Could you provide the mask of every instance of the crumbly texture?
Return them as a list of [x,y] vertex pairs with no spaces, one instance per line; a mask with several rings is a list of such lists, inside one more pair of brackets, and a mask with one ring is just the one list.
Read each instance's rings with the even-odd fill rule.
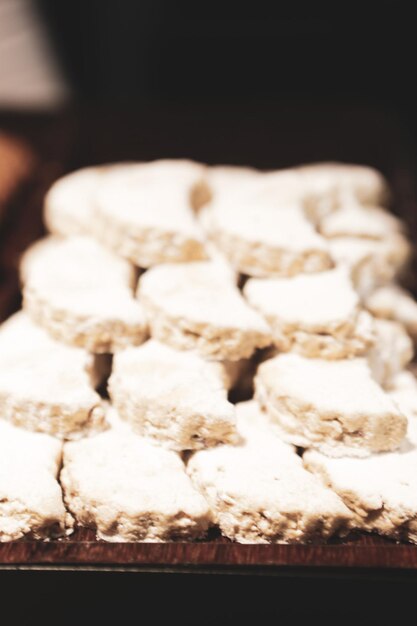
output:
[[400,286],[395,284],[390,284],[377,289],[368,295],[365,301],[365,306],[374,316],[382,318],[394,320],[403,324],[409,334],[410,334],[416,342],[417,338],[417,303],[411,294]]
[[244,293],[250,304],[262,314],[271,327],[274,343],[281,352],[296,352],[310,358],[342,359],[364,354],[374,342],[373,325],[370,315],[360,310],[359,298],[352,285],[347,272],[343,269],[335,269],[320,273],[279,279],[251,279],[244,285]]
[[136,272],[128,262],[117,257],[91,238],[78,236],[66,239],[51,237],[34,244],[24,255],[21,266],[24,308],[33,320],[44,328],[56,339],[98,353],[114,352],[129,345],[138,345],[147,338],[147,326],[144,313],[133,292],[136,280]]
[[255,349],[269,345],[271,341],[269,328],[260,315],[249,307],[234,284],[222,269],[210,261],[185,264],[167,264],[153,268],[141,276],[138,287],[138,296],[146,312],[153,338],[181,350],[193,350],[210,359],[221,360],[237,360],[249,357]]
[[294,354],[283,354],[260,364],[255,381],[255,397],[275,422],[285,440],[299,446],[316,448],[331,456],[367,456],[373,452],[393,450],[399,447],[407,428],[407,420],[392,400],[373,379],[366,361],[362,359],[331,361],[304,358]]
[[227,392],[225,384],[226,373],[221,363],[207,362],[196,354],[178,351],[155,341],[150,341],[137,348],[130,348],[115,355],[112,374],[109,380],[109,393],[121,417],[129,422],[138,433],[149,437],[158,443],[175,450],[199,449],[235,440],[237,435],[235,427],[235,410],[233,405],[227,401]]
[[56,538],[70,533],[73,525],[71,516],[66,512],[57,478],[62,454],[62,442],[43,434],[27,432],[0,419],[0,542],[15,541],[26,535],[36,539]]
[[412,359],[414,354],[413,343],[402,325],[396,322],[380,319],[374,320],[375,338],[375,342],[368,355],[368,360],[374,377],[383,387],[389,387],[394,377],[406,367]]
[[338,497],[328,489],[324,488],[316,478],[304,470],[300,459],[292,447],[281,441],[270,427],[254,401],[237,405],[238,426],[243,438],[240,445],[220,447],[195,453],[188,462],[187,470],[195,486],[206,498],[213,512],[214,518],[225,536],[241,543],[290,543],[314,541],[327,538],[337,533],[343,534],[351,515]]
[[365,459],[331,459],[313,450],[306,451],[303,457],[305,467],[319,476],[325,485],[334,490],[354,514],[351,524],[353,528],[375,532],[392,537],[398,540],[407,540],[417,544],[417,421],[412,419],[409,426],[408,436],[398,452],[373,455]]
[[339,237],[354,237],[379,240],[391,235],[394,231],[400,233],[403,229],[402,222],[387,211],[379,207],[365,207],[353,202],[347,202],[344,206],[324,218],[320,224],[319,229],[322,235],[328,238]]
[[20,312],[16,314],[0,327],[0,408],[1,416],[19,426],[35,431],[39,431],[63,438],[76,438],[103,427],[104,415],[99,395],[94,391],[93,385],[98,379],[94,367],[94,358],[83,350],[61,344],[52,339],[45,331],[35,325],[24,313]]
[[259,204],[231,199],[215,203],[210,207],[209,224],[211,236],[237,270],[250,276],[269,277],[293,276],[302,272],[307,273],[319,272],[332,267],[332,262],[326,242],[314,229],[305,217],[302,208],[292,202],[278,209],[271,203]]
[[182,262],[208,258],[203,237],[193,213],[194,194],[203,177],[203,168],[196,163],[185,161],[157,161],[148,164],[132,167],[104,179],[95,197],[92,232],[102,243],[138,266],[146,268],[160,263],[171,262]]
[[108,541],[117,542],[143,541],[148,542],[158,542],[176,540],[190,540],[204,536],[211,522],[211,516],[206,501],[193,487],[180,458],[175,452],[153,445],[146,439],[134,434],[113,414],[108,417],[112,425],[109,430],[95,437],[66,444],[64,448],[64,465],[60,477],[66,503],[79,525],[96,529],[98,538]]
[[393,233],[382,240],[372,240],[355,237],[338,237],[328,240],[332,256],[336,264],[347,267],[351,274],[352,282],[363,300],[378,288],[391,282],[403,272],[409,261],[411,250],[410,245],[405,237],[399,233]]

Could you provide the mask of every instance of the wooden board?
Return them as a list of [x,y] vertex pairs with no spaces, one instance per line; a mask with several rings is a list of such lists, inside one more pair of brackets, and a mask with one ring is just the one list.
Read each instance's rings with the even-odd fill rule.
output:
[[25,540],[0,544],[0,564],[15,565],[72,565],[144,567],[199,568],[234,568],[238,567],[263,568],[277,567],[376,568],[417,569],[417,546],[399,544],[377,537],[359,534],[343,541],[317,545],[246,545],[234,543],[220,537],[215,537],[210,541],[190,543],[108,543],[96,540],[94,532],[86,529],[78,529],[70,539],[45,542]]
[[[282,131],[278,157],[274,157],[277,144],[270,143],[261,153],[261,146],[249,142],[244,152],[238,144],[235,153],[227,150],[228,133],[222,138],[216,153],[209,124],[206,130],[207,148],[205,152],[193,126],[181,138],[181,148],[176,145],[169,133],[164,111],[146,111],[154,133],[151,139],[146,130],[141,133],[135,125],[139,112],[113,112],[116,121],[112,124],[112,113],[94,110],[53,116],[0,114],[0,127],[17,132],[33,146],[39,157],[36,175],[10,204],[0,226],[0,318],[4,319],[20,306],[20,297],[17,271],[19,256],[27,246],[44,233],[41,215],[43,195],[50,183],[61,173],[89,163],[112,161],[119,159],[146,159],[158,156],[189,156],[209,161],[247,162],[265,166],[286,165],[295,160],[298,145],[299,161],[330,158],[370,163],[382,169],[390,179],[397,201],[394,209],[408,224],[412,235],[417,234],[415,182],[412,161],[395,131],[384,118],[366,111],[357,113],[343,128],[343,137],[330,127],[321,144],[319,134],[315,139],[315,150],[311,153],[306,149],[301,136],[291,134],[291,127],[275,127],[271,111],[270,128]],[[192,543],[145,544],[114,544],[97,541],[93,531],[79,528],[69,539],[46,542],[24,540],[0,545],[0,567],[21,566],[52,566],[56,567],[77,566],[172,569],[176,570],[201,568],[205,571],[222,568],[249,570],[256,568],[362,568],[417,569],[417,546],[396,543],[376,536],[359,534],[323,545],[239,545],[213,534],[208,541]],[[363,153],[352,148],[352,124],[357,128],[356,137],[361,137],[366,147]],[[182,111],[169,118],[169,128],[175,128],[184,121],[187,113]],[[378,137],[382,125],[390,150],[382,151]],[[314,123],[320,128],[320,119],[327,113],[320,110]],[[336,129],[340,114],[333,117]],[[290,157],[284,156],[287,144]],[[223,160],[221,150],[228,154]],[[256,155],[251,161],[251,151]]]

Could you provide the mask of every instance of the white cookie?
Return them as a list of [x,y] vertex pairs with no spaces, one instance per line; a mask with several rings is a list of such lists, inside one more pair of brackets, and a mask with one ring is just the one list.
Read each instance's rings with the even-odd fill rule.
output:
[[129,345],[138,345],[145,340],[147,333],[146,321],[141,307],[134,297],[136,274],[134,268],[126,261],[117,257],[91,238],[82,236],[65,239],[51,237],[34,244],[24,255],[21,267],[24,307],[33,320],[46,329],[53,337],[69,344],[83,347],[92,352],[111,352]]
[[264,316],[272,330],[274,343],[280,351],[293,351],[312,358],[340,359],[364,354],[374,342],[371,316],[360,310],[359,298],[352,285],[345,269],[334,269],[314,274],[304,274],[290,278],[272,279],[251,279],[245,284],[244,293],[250,304]]
[[324,484],[334,490],[351,510],[354,515],[352,526],[361,530],[372,531],[401,540],[407,540],[417,544],[417,422],[414,418],[409,425],[408,437],[397,452],[373,455],[365,459],[331,459],[313,450],[307,451],[303,458],[306,467],[322,478]]
[[307,359],[295,354],[283,354],[260,364],[255,381],[255,397],[280,429],[282,438],[295,445],[318,448],[324,453],[333,456],[366,456],[373,452],[393,450],[399,446],[406,432],[407,420],[391,399],[372,378],[371,373],[364,359],[330,361],[315,359]]
[[388,387],[395,376],[405,368],[413,358],[413,343],[402,325],[396,322],[380,319],[374,319],[375,342],[368,355],[368,359],[373,376],[383,387]]
[[72,520],[65,510],[60,487],[57,480],[62,454],[62,442],[43,434],[31,433],[0,420],[0,542],[15,541],[27,534],[36,539],[56,538],[71,533]]
[[411,248],[405,237],[398,233],[394,233],[382,240],[369,240],[356,237],[339,237],[328,240],[332,256],[336,264],[347,267],[350,271],[353,283],[360,296],[364,299],[377,288],[391,282],[404,270],[410,258]]
[[150,437],[158,443],[175,450],[198,449],[232,441],[236,438],[234,406],[227,401],[227,392],[225,384],[226,373],[221,363],[205,361],[196,354],[176,350],[155,341],[150,341],[137,348],[130,348],[115,355],[112,374],[109,380],[109,393],[120,416],[128,421],[139,434]]
[[241,182],[239,187],[223,191],[223,195],[228,191],[233,191],[237,199],[244,200],[253,204],[270,204],[277,208],[281,208],[290,202],[297,202],[302,206],[307,217],[315,224],[319,224],[323,218],[342,206],[348,201],[368,205],[384,205],[388,200],[389,195],[387,183],[379,172],[369,167],[336,163],[316,163],[314,164],[267,172]]
[[205,534],[212,519],[206,501],[193,487],[179,455],[172,451],[153,445],[146,439],[135,434],[112,413],[109,420],[113,423],[111,429],[92,438],[66,444],[64,448],[64,465],[60,477],[66,503],[79,525],[95,528],[100,539],[115,542],[141,541],[154,542],[195,539]]
[[227,445],[195,453],[188,462],[187,470],[195,485],[206,498],[214,514],[215,520],[226,537],[242,543],[295,543],[327,538],[344,530],[351,516],[348,510],[334,493],[322,487],[319,480],[304,470],[300,459],[292,448],[280,440],[268,426],[254,401],[237,405],[238,425],[243,437],[241,444],[236,446]]
[[66,236],[90,234],[93,217],[95,196],[104,178],[121,171],[125,171],[131,167],[137,167],[138,164],[122,163],[111,165],[88,167],[77,170],[58,179],[51,187],[45,196],[44,207],[44,221],[49,231],[55,234]]
[[93,234],[105,245],[140,267],[146,268],[159,263],[191,261],[207,258],[202,232],[193,214],[193,194],[196,186],[200,184],[203,168],[191,162],[179,161],[157,161],[124,170],[104,179],[95,197],[94,219],[92,223]]
[[391,381],[390,385],[387,390],[388,393],[403,413],[411,419],[417,417],[417,380],[413,372],[408,370],[404,370],[395,375]]
[[327,238],[342,237],[356,237],[374,240],[380,240],[390,236],[394,232],[400,233],[404,230],[401,221],[396,217],[380,207],[364,207],[353,202],[348,202],[342,207],[324,218],[321,222],[319,228],[319,232]]
[[261,175],[260,171],[252,167],[225,165],[217,165],[206,168],[204,179],[204,184],[200,189],[197,201],[198,208],[202,207],[214,198],[221,196],[233,190],[238,190],[249,181],[255,180]]
[[278,209],[272,204],[253,204],[234,200],[214,203],[210,208],[208,218],[210,234],[235,268],[244,274],[261,277],[271,277],[292,276],[302,272],[309,273],[321,271],[332,267],[332,262],[326,241],[314,229],[305,217],[300,205],[289,204]]
[[374,316],[393,320],[399,322],[404,325],[408,333],[415,339],[417,339],[417,303],[411,294],[400,286],[395,284],[390,284],[379,288],[369,294],[365,301],[365,306]]
[[92,388],[97,379],[94,369],[94,358],[82,349],[70,347],[55,341],[39,327],[33,324],[24,313],[20,312],[14,315],[0,327],[0,416],[18,425],[34,431],[39,431],[65,438],[76,438],[102,426],[104,418],[100,397]]
[[333,195],[338,201],[343,200],[348,196],[365,205],[386,205],[389,199],[389,190],[388,185],[382,174],[373,168],[361,165],[356,165],[334,162],[320,162],[301,166],[295,169],[303,177],[303,186],[307,189],[309,194],[318,197],[326,195]]
[[167,264],[153,268],[141,276],[138,287],[138,296],[146,312],[153,337],[178,349],[185,350],[195,350],[205,357],[217,360],[237,360],[250,356],[256,348],[264,347],[270,344],[270,331],[261,316],[249,307],[232,281],[215,263],[204,262],[185,264]]

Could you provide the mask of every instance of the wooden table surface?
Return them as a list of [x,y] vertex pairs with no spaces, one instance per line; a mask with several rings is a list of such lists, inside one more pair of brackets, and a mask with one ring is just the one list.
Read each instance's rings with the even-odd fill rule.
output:
[[[53,114],[0,112],[0,128],[15,132],[32,146],[37,156],[37,166],[32,179],[10,204],[0,226],[0,318],[4,319],[20,306],[20,297],[17,271],[19,256],[27,246],[44,233],[41,214],[43,195],[52,181],[64,172],[89,164],[133,159],[142,160],[160,157],[189,157],[212,163],[225,162],[274,167],[315,160],[335,159],[374,165],[385,173],[393,186],[396,201],[394,209],[408,224],[412,238],[417,234],[416,183],[414,176],[414,155],[400,126],[386,113],[372,109],[311,107],[307,110],[286,105],[281,108],[260,102],[236,113],[232,106],[197,108],[177,104],[167,109],[155,106],[132,110],[79,109]],[[257,569],[346,568],[383,568],[387,570],[417,570],[417,546],[396,543],[376,536],[360,534],[324,545],[239,545],[214,535],[209,541],[192,543],[142,544],[114,544],[96,541],[93,531],[78,529],[69,539],[46,542],[25,540],[0,545],[0,567],[67,567],[124,568],[215,571],[233,569],[249,572]],[[414,270],[409,279],[413,288]]]

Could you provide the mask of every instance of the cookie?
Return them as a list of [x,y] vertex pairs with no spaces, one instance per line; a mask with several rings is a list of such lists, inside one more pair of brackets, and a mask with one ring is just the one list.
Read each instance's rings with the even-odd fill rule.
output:
[[249,357],[256,349],[270,344],[270,331],[261,316],[249,307],[232,281],[215,263],[205,262],[196,262],[185,264],[166,264],[153,268],[141,276],[138,287],[138,295],[147,315],[152,337],[175,348],[182,350],[193,350],[205,357],[216,360],[237,360]]
[[400,286],[393,283],[377,289],[369,294],[364,303],[367,309],[376,317],[393,320],[401,323],[414,340],[417,340],[417,303],[411,294]]
[[385,206],[389,200],[390,194],[387,182],[380,172],[371,167],[334,162],[320,162],[297,167],[296,171],[302,176],[304,186],[310,195],[318,197],[326,195],[333,195],[337,202],[348,197],[353,198],[363,205],[380,206]]
[[350,272],[353,283],[361,298],[365,299],[379,287],[391,282],[403,272],[410,259],[411,249],[410,245],[404,236],[398,233],[394,233],[382,240],[370,240],[353,237],[339,237],[328,240],[332,256],[337,266],[347,267]]
[[389,196],[388,186],[382,175],[374,169],[368,167],[338,163],[316,163],[295,167],[267,172],[241,182],[239,187],[224,189],[222,195],[228,192],[233,192],[237,199],[255,204],[271,204],[277,208],[282,208],[285,204],[297,202],[302,206],[305,214],[314,224],[320,224],[323,218],[332,213],[348,202],[374,206],[383,206],[388,202]]
[[189,540],[204,536],[211,522],[211,517],[206,501],[193,487],[179,455],[174,452],[154,445],[148,440],[133,433],[112,411],[109,416],[111,428],[95,437],[64,445],[64,462],[60,477],[66,504],[79,525],[96,529],[98,538],[113,542],[157,542],[177,540]]
[[94,384],[98,382],[94,366],[94,357],[81,349],[70,347],[55,341],[44,331],[33,323],[24,313],[20,312],[14,315],[0,327],[0,417],[30,430],[43,432],[63,438],[76,438],[103,427],[104,416],[99,395],[94,390]]
[[405,368],[413,358],[413,343],[402,325],[396,322],[380,319],[374,319],[375,342],[368,354],[368,359],[373,376],[382,386],[387,387],[389,386],[393,378]]
[[314,229],[304,216],[301,206],[290,204],[278,209],[272,204],[245,203],[244,199],[238,202],[233,201],[229,202],[218,202],[211,205],[208,221],[210,235],[238,272],[258,277],[287,277],[302,273],[313,273],[328,269],[333,266],[327,243]]
[[353,513],[354,518],[351,524],[353,528],[374,532],[391,537],[397,540],[406,540],[417,544],[417,422],[413,418],[409,425],[408,436],[398,451],[382,454],[375,454],[365,459],[350,459],[346,458],[332,459],[312,450],[305,452],[303,458],[306,468],[321,477],[323,484],[331,488],[338,494]]
[[319,232],[327,238],[342,237],[355,237],[374,240],[380,240],[390,236],[393,233],[401,233],[403,230],[402,222],[397,218],[384,209],[377,207],[364,207],[353,202],[349,202],[320,221]]
[[353,287],[345,269],[334,269],[314,274],[303,274],[290,278],[268,279],[249,279],[244,287],[244,294],[251,305],[263,315],[271,327],[275,346],[282,352],[296,352],[310,358],[341,359],[364,354],[374,342],[371,316],[360,309],[359,298]]
[[89,237],[79,237],[64,239],[50,237],[34,244],[23,256],[21,267],[24,308],[33,320],[44,328],[56,339],[98,353],[112,352],[130,345],[137,345],[143,342],[147,335],[147,325],[141,306],[136,300],[133,292],[136,281],[136,272],[128,262],[119,258]]
[[61,489],[57,480],[62,454],[62,443],[48,435],[27,432],[0,419],[0,542],[15,541],[25,536],[37,539],[57,538],[71,533],[72,519],[64,507]]
[[94,218],[92,222],[92,232],[98,240],[121,256],[141,267],[147,268],[159,263],[192,261],[207,258],[203,234],[193,214],[193,195],[202,178],[202,168],[195,163],[183,161],[157,161],[121,171],[109,177],[104,178],[95,197]]
[[411,419],[412,418],[417,417],[417,381],[413,372],[408,370],[403,370],[395,375],[391,380],[387,392],[397,405],[401,411]]
[[239,189],[251,182],[258,179],[261,175],[260,171],[252,167],[227,165],[217,165],[207,168],[204,178],[204,185],[198,199],[197,203],[199,207],[203,206],[215,198]]
[[298,446],[318,448],[322,452],[331,456],[367,456],[374,452],[394,450],[398,448],[406,433],[407,420],[392,400],[373,379],[365,359],[357,359],[330,361],[319,359],[307,359],[295,354],[282,354],[260,364],[255,380],[255,396],[277,426],[285,440]]
[[203,448],[235,440],[236,436],[234,406],[227,401],[226,372],[221,363],[207,362],[196,354],[176,350],[152,340],[139,347],[122,351],[114,356],[112,374],[109,380],[109,392],[114,405],[123,419],[127,420],[138,434],[145,436],[164,446],[178,451]]
[[88,167],[77,170],[62,177],[53,184],[45,196],[44,207],[44,222],[49,231],[55,234],[64,236],[90,234],[93,215],[95,196],[105,175],[112,171],[112,168],[129,167],[125,165],[121,166],[115,165],[113,166],[104,166]]
[[223,534],[230,539],[243,543],[295,543],[327,538],[344,530],[351,516],[348,509],[334,493],[322,486],[319,480],[302,468],[301,460],[292,447],[281,441],[267,425],[255,402],[237,404],[238,427],[243,436],[240,445],[234,446],[228,445],[197,452],[188,461],[187,470],[196,488],[204,495]]

